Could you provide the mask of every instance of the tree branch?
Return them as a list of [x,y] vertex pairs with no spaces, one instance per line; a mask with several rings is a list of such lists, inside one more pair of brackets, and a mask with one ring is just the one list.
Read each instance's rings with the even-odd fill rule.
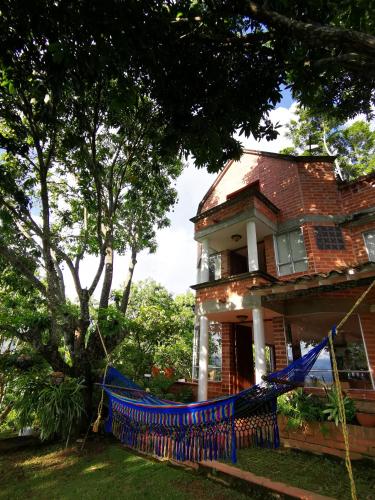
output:
[[98,268],[90,287],[89,286],[88,293],[90,297],[91,297],[94,292],[99,281],[104,268],[105,258],[105,251],[102,251]]
[[314,23],[303,22],[296,19],[292,19],[275,11],[268,10],[255,2],[249,1],[244,13],[257,20],[266,24],[270,27],[276,27],[284,29],[285,33],[290,32],[297,38],[303,41],[310,46],[323,46],[328,45],[334,48],[341,47],[345,45],[362,53],[368,54],[374,57],[375,53],[375,37],[371,35],[357,31],[344,28],[339,28],[335,26],[325,26]]
[[27,258],[23,256],[17,256],[14,252],[9,250],[7,246],[1,243],[0,244],[0,254],[22,274],[33,285],[47,298],[47,290],[44,284],[36,277],[32,271],[33,266],[35,262],[27,262]]

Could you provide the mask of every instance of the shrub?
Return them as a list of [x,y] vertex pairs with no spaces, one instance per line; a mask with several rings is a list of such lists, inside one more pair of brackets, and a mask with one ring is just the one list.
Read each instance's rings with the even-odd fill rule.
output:
[[148,383],[148,386],[152,394],[159,398],[163,399],[174,400],[176,395],[170,392],[170,388],[176,379],[167,377],[164,374],[160,373],[154,377],[152,377]]
[[21,398],[16,402],[16,409],[18,413],[18,423],[20,428],[37,424],[40,429],[40,436],[42,440],[56,437],[64,439],[68,439],[76,422],[80,420],[84,413],[83,388],[83,382],[73,378],[66,378],[59,385],[48,381],[38,379],[30,380],[26,383],[23,389]]
[[319,398],[304,392],[303,388],[299,388],[294,391],[283,395],[278,398],[278,413],[287,417],[287,428],[292,429],[303,428],[309,421],[322,421],[324,417],[323,412],[323,405]]
[[[303,388],[299,388],[294,391],[279,397],[278,400],[278,413],[287,417],[287,428],[292,429],[303,428],[308,422],[315,421],[321,422],[326,421],[331,421],[338,425],[339,419],[338,392],[336,386],[329,387],[324,387],[326,398],[325,400],[321,398],[305,392]],[[353,422],[356,411],[355,405],[352,399],[345,395],[344,398],[344,404],[347,423]],[[321,426],[322,431],[325,431],[324,426]]]

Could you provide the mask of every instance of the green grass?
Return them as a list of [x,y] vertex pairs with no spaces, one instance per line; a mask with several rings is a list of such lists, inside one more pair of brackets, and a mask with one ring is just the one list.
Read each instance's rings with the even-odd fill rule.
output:
[[0,499],[69,499],[79,500],[112,499],[151,499],[155,500],[162,499],[198,499],[203,498],[219,500],[241,500],[249,497],[190,471],[169,466],[165,463],[149,460],[127,451],[119,445],[100,442],[90,443],[82,454],[73,448],[66,450],[54,446],[14,453],[0,457]]
[[[195,500],[202,498],[221,500],[239,500],[251,497],[241,492],[212,481],[197,473],[180,468],[170,467],[167,463],[150,460],[129,452],[118,444],[102,440],[87,443],[82,454],[73,447],[65,450],[55,445],[0,456],[0,499],[67,499],[92,500],[106,498],[110,499]],[[238,451],[238,462],[236,466],[262,476],[342,500],[350,499],[349,487],[346,470],[342,460],[309,454],[292,450],[245,449]],[[359,499],[364,500],[375,500],[375,463],[362,461],[353,463]]]
[[[343,460],[334,457],[320,456],[287,449],[273,450],[254,448],[238,450],[238,462],[236,466],[244,470],[250,471],[257,475],[268,477],[275,481],[279,481],[324,495],[333,497],[342,500],[351,498],[350,493],[348,477]],[[364,500],[375,499],[375,462],[369,461],[352,462],[353,471],[357,489],[358,498]]]

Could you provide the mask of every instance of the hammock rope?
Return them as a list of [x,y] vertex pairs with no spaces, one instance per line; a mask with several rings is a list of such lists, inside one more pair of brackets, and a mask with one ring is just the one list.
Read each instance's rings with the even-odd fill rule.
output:
[[[351,461],[350,454],[349,435],[347,425],[344,398],[340,382],[336,356],[334,350],[333,338],[334,336],[331,331],[328,335],[333,369],[334,381],[339,405],[339,419],[341,423],[343,438],[344,438],[345,452],[345,463],[349,477],[352,500],[357,500],[357,496],[355,483]],[[334,333],[337,334],[349,318],[359,306],[375,285],[375,279],[358,299],[349,311],[337,326]]]
[[105,355],[106,360],[106,364],[103,377],[103,381],[101,393],[101,397],[99,403],[97,413],[97,417],[93,425],[93,432],[96,433],[98,432],[101,420],[104,401],[104,385],[106,380],[107,374],[108,369],[110,364],[110,357],[106,348],[104,340],[101,334],[98,322],[97,322],[96,326],[101,342]]

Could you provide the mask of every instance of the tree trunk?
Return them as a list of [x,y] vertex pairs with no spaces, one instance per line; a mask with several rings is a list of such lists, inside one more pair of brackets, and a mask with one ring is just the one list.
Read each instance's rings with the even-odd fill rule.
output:
[[135,248],[133,247],[132,249],[131,258],[128,270],[128,274],[125,283],[125,285],[120,306],[120,310],[125,314],[126,312],[130,296],[130,292],[132,280],[134,272],[134,269],[137,262],[136,258],[137,256],[137,252]]
[[108,308],[109,298],[111,290],[113,275],[113,258],[114,256],[113,251],[112,242],[107,245],[106,249],[105,266],[104,277],[102,289],[99,306],[100,309]]

